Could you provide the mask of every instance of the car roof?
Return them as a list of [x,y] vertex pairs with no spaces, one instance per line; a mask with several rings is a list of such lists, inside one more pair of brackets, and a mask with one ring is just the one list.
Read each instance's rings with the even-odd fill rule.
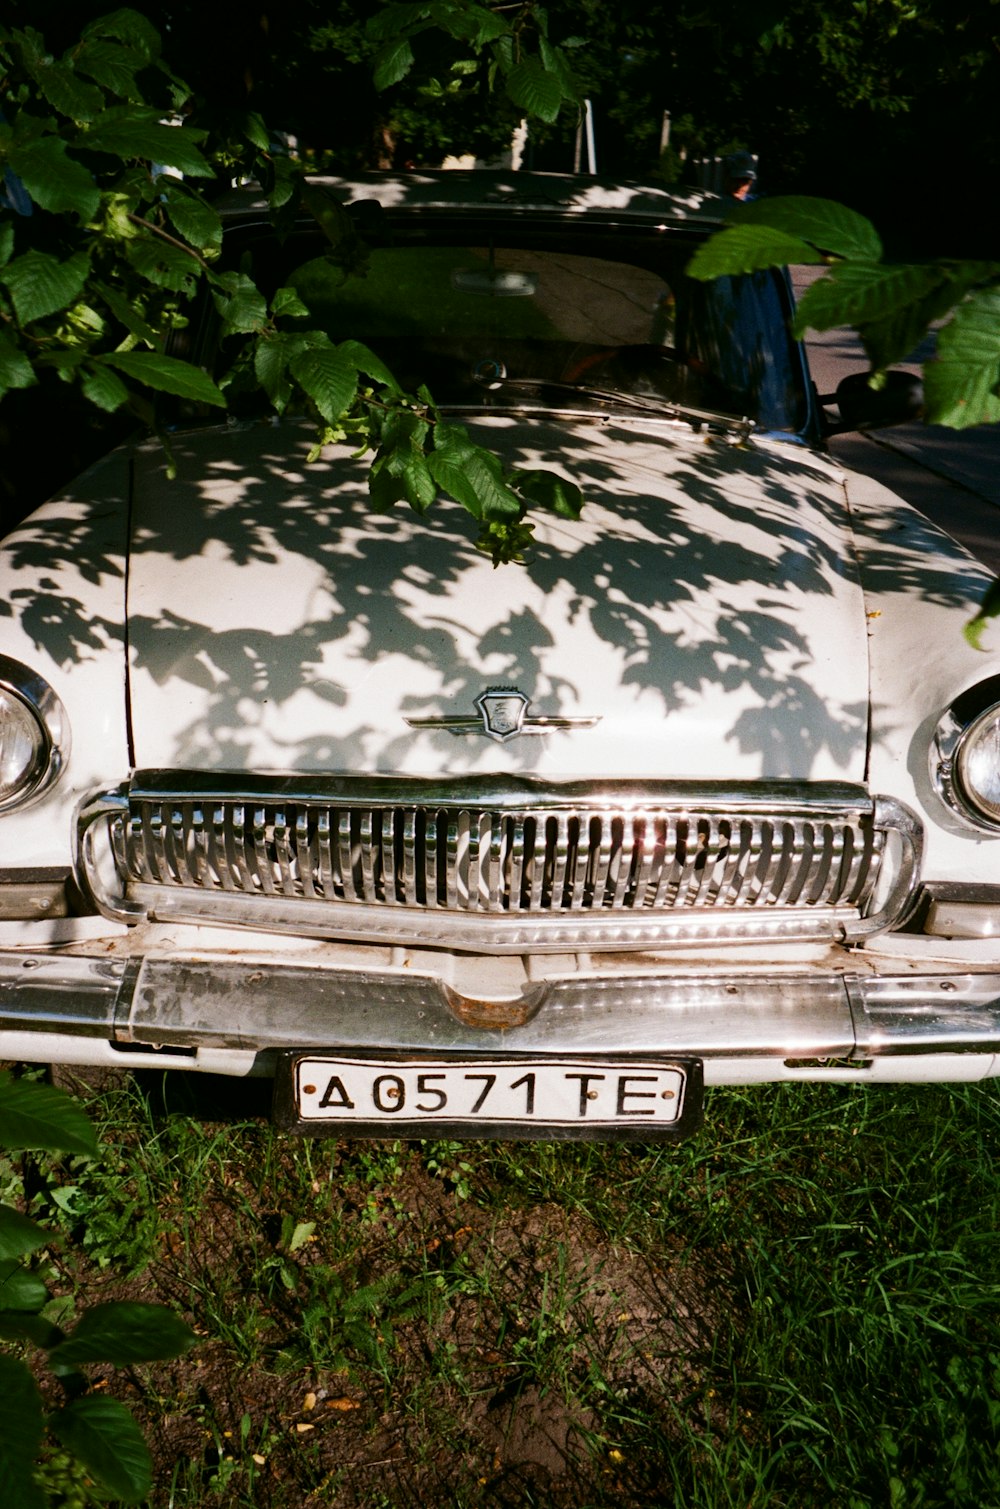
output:
[[[483,169],[469,170],[441,170],[404,173],[373,172],[344,177],[310,175],[310,182],[349,201],[377,199],[384,209],[519,216],[525,214],[571,219],[581,217],[634,225],[683,224],[710,229],[725,224],[732,206],[729,200],[702,190],[680,189],[597,177]],[[217,205],[227,220],[258,219],[268,206],[259,186],[249,185],[226,194]]]

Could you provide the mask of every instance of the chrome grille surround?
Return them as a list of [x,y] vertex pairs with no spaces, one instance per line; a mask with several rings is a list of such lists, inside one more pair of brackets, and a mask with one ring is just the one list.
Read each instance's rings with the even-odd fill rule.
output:
[[505,953],[608,949],[651,949],[706,940],[857,939],[898,924],[911,906],[920,869],[921,827],[909,809],[848,784],[608,782],[597,791],[590,782],[543,783],[528,777],[461,777],[447,782],[388,777],[313,778],[138,772],[131,782],[86,804],[79,821],[78,878],[100,911],[119,920],[174,919],[296,931],[304,935]]

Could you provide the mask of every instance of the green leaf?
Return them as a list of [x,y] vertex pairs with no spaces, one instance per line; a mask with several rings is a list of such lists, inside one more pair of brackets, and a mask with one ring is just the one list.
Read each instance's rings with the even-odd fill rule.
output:
[[368,17],[365,24],[365,34],[368,40],[374,42],[386,42],[405,30],[424,13],[421,5],[412,3],[392,3]]
[[705,281],[722,276],[738,275],[772,267],[823,262],[823,255],[806,241],[770,227],[738,224],[729,227],[713,236],[697,249],[686,269],[688,276]]
[[165,167],[171,167],[192,177],[212,177],[212,170],[197,146],[206,133],[185,127],[164,124],[157,109],[123,104],[109,108],[96,118],[77,140],[76,145],[83,150],[104,152],[117,156],[126,161],[140,159]]
[[376,53],[373,63],[373,72],[375,88],[381,91],[400,81],[409,72],[414,60],[413,50],[407,36],[398,36],[385,45]]
[[1000,578],[990,585],[974,618],[965,625],[963,632],[966,639],[975,650],[982,650],[981,637],[990,621],[1000,616]]
[[0,1339],[22,1342],[26,1341],[43,1350],[49,1350],[61,1340],[63,1332],[42,1314],[0,1309]]
[[958,428],[1000,421],[1000,286],[972,293],[957,309],[953,318],[938,334],[936,359],[926,365],[924,375],[927,422]]
[[288,375],[288,365],[297,355],[310,348],[306,334],[282,333],[266,333],[257,343],[254,355],[254,370],[257,378],[272,403],[280,413],[287,404],[292,392],[292,387]]
[[0,1352],[0,1399],[3,1405],[0,1420],[0,1501],[6,1509],[44,1509],[47,1497],[34,1479],[34,1464],[42,1442],[44,1425],[42,1401],[31,1372],[21,1361]]
[[530,115],[550,123],[556,120],[565,97],[562,85],[557,75],[546,70],[537,58],[527,58],[512,67],[505,80],[506,93],[513,103]]
[[77,124],[88,122],[103,110],[105,102],[102,90],[77,78],[72,69],[50,57],[28,56],[22,50],[28,69],[42,97],[57,111]]
[[98,1153],[98,1141],[92,1123],[74,1099],[63,1090],[31,1080],[15,1079],[4,1073],[0,1078],[0,1144],[10,1150],[41,1150],[70,1153],[95,1158]]
[[32,249],[9,263],[0,274],[0,279],[9,289],[19,321],[25,324],[61,310],[73,303],[82,291],[90,269],[89,259],[84,251],[78,252],[63,262],[46,253]]
[[357,368],[336,348],[331,346],[309,349],[293,359],[289,364],[292,374],[315,404],[323,418],[332,423],[343,415],[353,402],[357,391]]
[[400,447],[381,451],[369,472],[369,492],[374,513],[385,513],[398,501],[406,501],[419,514],[424,514],[437,497],[438,487],[432,475],[426,458],[411,447]]
[[510,25],[503,16],[480,5],[469,5],[464,7],[452,6],[434,11],[433,20],[457,40],[468,41],[478,48],[511,32]]
[[143,317],[141,311],[127,299],[115,290],[102,283],[94,283],[92,287],[104,301],[115,318],[131,333],[151,346],[157,346],[161,343],[158,334]]
[[99,359],[95,359],[95,364],[85,370],[81,380],[81,389],[88,400],[106,412],[114,412],[129,400],[128,389],[118,376],[105,365],[98,364]]
[[105,361],[124,373],[128,377],[154,389],[195,401],[225,408],[225,398],[209,376],[193,364],[155,352],[133,352],[110,353],[104,357]]
[[91,174],[84,165],[66,156],[66,143],[56,136],[42,136],[13,148],[10,154],[10,165],[19,176],[31,199],[41,208],[56,213],[75,213],[85,221],[95,216],[100,203],[100,193]]
[[115,41],[101,40],[95,36],[85,38],[75,50],[74,59],[77,71],[93,79],[110,92],[130,101],[141,101],[143,95],[137,84],[135,75],[147,61],[140,53]]
[[19,1257],[46,1245],[51,1236],[33,1221],[7,1205],[0,1205],[0,1262]]
[[875,263],[882,257],[882,244],[874,226],[865,217],[835,201],[809,196],[780,196],[773,199],[763,199],[745,206],[739,211],[739,224],[743,226],[767,227],[807,242],[817,249],[838,257]]
[[221,218],[213,206],[204,200],[189,194],[178,188],[171,186],[166,192],[165,197],[168,216],[179,234],[193,246],[203,251],[211,251],[221,246],[223,233]]
[[546,470],[539,470],[525,473],[515,472],[510,481],[529,503],[549,510],[564,518],[578,520],[581,516],[584,500],[580,488],[557,474]]
[[97,1305],[85,1311],[73,1332],[50,1352],[50,1364],[62,1372],[89,1363],[102,1362],[120,1365],[179,1357],[198,1340],[190,1329],[168,1306],[114,1301]]
[[308,318],[312,313],[303,302],[294,288],[286,286],[278,289],[274,294],[271,301],[271,311],[274,318]]
[[807,329],[826,330],[842,326],[857,326],[879,321],[923,300],[944,279],[941,270],[929,265],[888,265],[855,261],[836,264],[826,276],[814,282],[799,301],[794,329],[796,335],[801,337]]
[[39,1311],[48,1300],[48,1291],[44,1283],[35,1275],[27,1271],[18,1260],[8,1260],[0,1264],[0,1310],[29,1311]]
[[201,270],[195,255],[151,233],[127,242],[125,249],[127,258],[137,273],[154,285],[191,296],[195,291]]
[[99,18],[85,26],[82,33],[84,39],[107,37],[115,38],[140,56],[144,63],[152,62],[160,56],[161,44],[160,36],[154,25],[131,8],[123,8]]
[[245,113],[240,122],[240,126],[244,135],[250,143],[260,151],[267,152],[270,148],[270,138],[265,121],[259,113],[253,111]]
[[399,384],[383,360],[379,357],[364,344],[353,340],[347,340],[340,343],[337,349],[355,369],[362,372],[376,382],[390,389],[395,395],[402,391]]
[[288,1253],[293,1254],[307,1243],[315,1231],[317,1222],[311,1221],[300,1221],[295,1226],[288,1243]]
[[267,300],[249,277],[242,273],[232,272],[224,274],[216,280],[223,286],[223,291],[213,292],[213,302],[223,321],[223,335],[234,333],[250,333],[261,329],[268,322]]
[[50,1417],[49,1424],[54,1435],[85,1467],[115,1499],[125,1503],[137,1503],[148,1496],[152,1488],[152,1460],[141,1430],[128,1410],[118,1400],[91,1394],[77,1399]]
[[11,342],[6,335],[0,332],[0,394],[12,388],[24,388],[34,385],[37,379],[28,358]]
[[467,509],[473,517],[484,521],[512,519],[520,516],[521,502],[503,480],[502,465],[496,456],[471,442],[463,426],[439,424],[435,431],[435,449],[428,459],[429,469],[438,486]]
[[9,221],[4,224],[0,222],[0,267],[5,266],[13,254],[15,242],[14,227]]

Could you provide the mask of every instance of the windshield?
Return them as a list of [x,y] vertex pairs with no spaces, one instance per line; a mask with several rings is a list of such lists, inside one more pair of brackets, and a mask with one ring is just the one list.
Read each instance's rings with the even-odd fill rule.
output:
[[289,283],[333,340],[355,339],[375,349],[407,388],[425,383],[439,406],[475,407],[691,410],[749,419],[768,430],[801,431],[808,420],[801,363],[788,331],[789,301],[780,276],[767,273],[704,285],[683,274],[694,244],[689,236],[676,240],[654,229],[644,236],[611,227],[474,224],[472,232],[457,219],[437,228],[422,216],[419,223],[392,222],[384,244],[370,249],[360,271],[347,271],[316,236],[294,235],[280,250],[259,241],[252,247],[253,273],[262,286]]

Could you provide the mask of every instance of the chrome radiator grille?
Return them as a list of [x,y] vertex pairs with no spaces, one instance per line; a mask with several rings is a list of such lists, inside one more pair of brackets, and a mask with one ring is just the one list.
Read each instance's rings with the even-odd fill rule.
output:
[[297,927],[304,932],[498,948],[640,946],[697,936],[751,936],[762,931],[751,919],[764,920],[764,936],[841,936],[870,909],[892,824],[878,819],[870,798],[856,788],[767,786],[718,789],[628,784],[594,789],[465,779],[440,789],[420,781],[337,780],[326,790],[287,779],[255,790],[226,781],[198,792],[159,775],[106,799],[102,807],[121,892],[119,907],[146,913]]

